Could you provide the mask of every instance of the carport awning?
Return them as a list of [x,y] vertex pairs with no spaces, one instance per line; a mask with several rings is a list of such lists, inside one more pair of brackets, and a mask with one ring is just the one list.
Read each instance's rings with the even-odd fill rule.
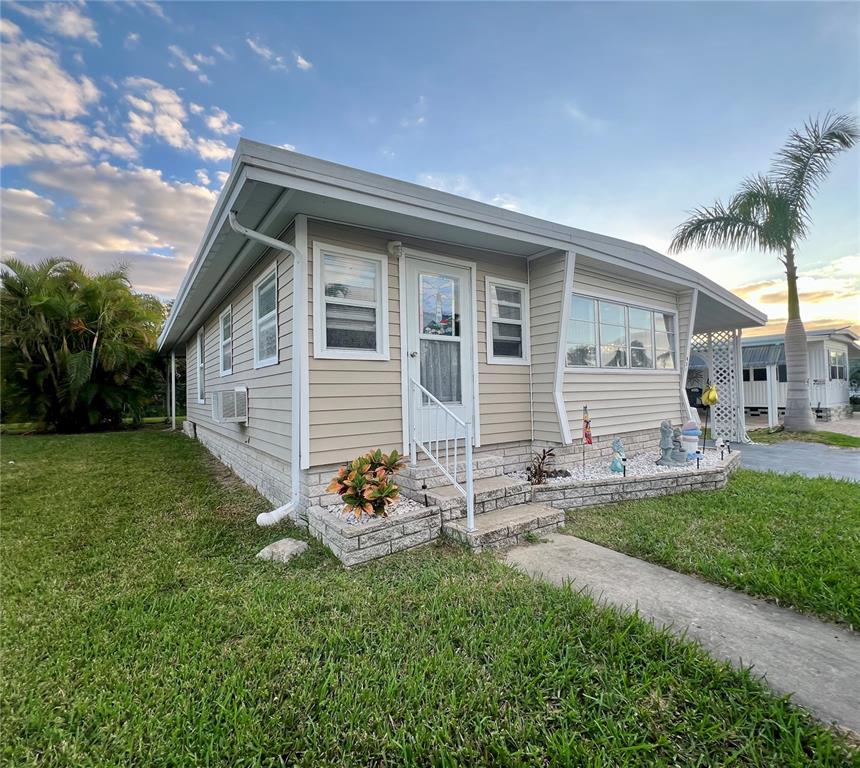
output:
[[769,365],[785,365],[785,359],[784,344],[762,344],[753,346],[744,346],[742,350],[743,365],[745,368],[754,367],[765,367]]

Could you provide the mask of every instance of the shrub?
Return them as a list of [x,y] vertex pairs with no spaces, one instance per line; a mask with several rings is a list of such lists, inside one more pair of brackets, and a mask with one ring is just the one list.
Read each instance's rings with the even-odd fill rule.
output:
[[340,494],[344,502],[344,513],[352,512],[358,520],[364,514],[387,517],[387,507],[399,498],[399,487],[393,480],[393,475],[405,465],[404,457],[395,450],[388,454],[383,453],[378,449],[357,458],[348,464],[340,468],[327,488],[327,492]]
[[542,485],[548,478],[559,477],[567,477],[571,475],[567,470],[561,469],[556,470],[550,469],[550,465],[555,461],[554,448],[548,448],[534,454],[531,463],[526,469],[526,474],[527,478],[532,485]]

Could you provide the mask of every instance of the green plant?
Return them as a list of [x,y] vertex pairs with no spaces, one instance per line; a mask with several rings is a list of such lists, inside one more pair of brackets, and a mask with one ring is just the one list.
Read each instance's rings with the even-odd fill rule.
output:
[[669,248],[672,254],[691,248],[730,248],[743,251],[754,248],[767,252],[776,253],[785,270],[787,281],[787,321],[785,335],[788,395],[784,422],[787,430],[814,430],[814,421],[809,405],[809,379],[806,334],[801,318],[797,279],[796,252],[799,242],[807,235],[811,222],[811,202],[837,155],[854,146],[860,137],[857,123],[851,116],[827,114],[823,120],[810,120],[801,131],[793,131],[783,149],[778,152],[770,174],[752,176],[743,181],[739,191],[725,204],[720,201],[693,211],[689,219],[678,227]]
[[359,519],[364,514],[387,517],[387,507],[399,498],[399,487],[393,480],[393,475],[405,465],[404,457],[394,450],[387,454],[378,449],[357,458],[339,469],[327,488],[327,492],[339,494],[343,498],[346,513],[352,512]]
[[555,459],[554,448],[549,448],[535,453],[532,458],[531,464],[526,468],[526,474],[527,478],[532,485],[540,485],[544,483],[547,478],[556,477],[566,477],[570,475],[569,471],[562,469],[556,470],[550,469],[550,466]]

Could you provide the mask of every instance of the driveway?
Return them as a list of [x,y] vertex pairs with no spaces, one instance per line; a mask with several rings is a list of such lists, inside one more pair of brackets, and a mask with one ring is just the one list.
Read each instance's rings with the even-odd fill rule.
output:
[[770,471],[786,474],[798,473],[810,477],[827,476],[839,479],[848,479],[860,483],[860,449],[850,448],[841,448],[815,443],[807,443],[799,441],[788,441],[774,444],[739,445],[742,459],[742,466],[755,470]]
[[696,641],[716,657],[740,666],[751,666],[753,674],[761,677],[780,694],[790,693],[796,703],[812,711],[821,721],[832,722],[860,736],[860,635],[749,596],[629,556],[565,534],[551,534],[545,543],[514,548],[505,555],[507,562],[537,578],[559,585],[590,592],[596,599],[628,611],[637,610],[642,617]]

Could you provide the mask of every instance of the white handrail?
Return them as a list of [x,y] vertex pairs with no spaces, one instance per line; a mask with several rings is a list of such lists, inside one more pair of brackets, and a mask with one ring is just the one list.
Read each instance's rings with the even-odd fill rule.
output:
[[[416,380],[410,378],[409,405],[411,426],[410,459],[413,466],[417,463],[417,450],[419,449],[431,460],[465,498],[466,504],[467,529],[474,532],[474,485],[472,455],[472,422],[461,419]],[[419,437],[418,412],[422,397],[426,397],[430,404],[437,408],[433,418],[433,437],[426,436],[426,442]],[[465,487],[457,480],[458,426],[463,429],[464,451]],[[453,422],[453,435],[449,434],[449,422]],[[442,419],[442,435],[440,436],[440,415]],[[449,444],[453,439],[453,452]],[[440,451],[440,442],[444,443]]]

